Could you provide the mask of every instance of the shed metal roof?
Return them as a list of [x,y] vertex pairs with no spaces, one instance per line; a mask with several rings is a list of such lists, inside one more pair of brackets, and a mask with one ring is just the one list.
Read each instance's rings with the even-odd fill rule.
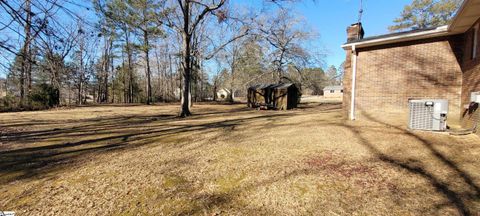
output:
[[274,84],[270,86],[271,88],[282,89],[288,88],[294,84],[291,83],[282,83],[278,84]]
[[292,83],[281,83],[277,84],[260,84],[254,85],[248,88],[251,89],[261,89],[270,88],[283,89],[288,88],[293,85],[295,85]]
[[263,89],[271,85],[269,84],[258,84],[256,85],[250,86],[249,89]]

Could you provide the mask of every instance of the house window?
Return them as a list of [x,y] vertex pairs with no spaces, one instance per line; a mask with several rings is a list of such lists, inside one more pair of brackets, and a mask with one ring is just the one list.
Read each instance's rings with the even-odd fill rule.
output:
[[478,39],[478,32],[479,26],[478,24],[474,27],[473,32],[473,36],[472,53],[472,59],[475,59],[477,55]]
[[334,93],[335,91],[334,90],[330,90],[330,93]]

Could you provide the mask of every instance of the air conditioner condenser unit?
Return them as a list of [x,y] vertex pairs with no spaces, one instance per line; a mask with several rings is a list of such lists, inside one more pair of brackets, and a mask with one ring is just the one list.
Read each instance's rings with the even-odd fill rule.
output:
[[423,99],[421,100],[409,100],[409,128],[414,130],[437,131],[445,131],[447,128],[448,101],[444,99]]

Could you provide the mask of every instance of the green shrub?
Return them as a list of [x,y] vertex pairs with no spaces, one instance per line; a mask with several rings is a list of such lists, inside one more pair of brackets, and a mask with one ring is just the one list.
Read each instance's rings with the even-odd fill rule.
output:
[[12,111],[17,110],[20,104],[20,99],[12,95],[8,95],[0,99],[0,111]]
[[51,85],[47,84],[44,83],[39,85],[34,88],[29,97],[30,103],[30,109],[46,109],[58,106],[60,101],[60,97],[59,90]]

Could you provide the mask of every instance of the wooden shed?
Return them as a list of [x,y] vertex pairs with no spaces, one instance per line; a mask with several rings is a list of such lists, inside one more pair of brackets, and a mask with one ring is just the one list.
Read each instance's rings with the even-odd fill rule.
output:
[[284,110],[292,109],[297,107],[299,101],[300,93],[298,89],[295,84],[289,83],[283,83],[279,84],[268,84],[256,85],[249,88],[247,97],[248,101],[248,106],[254,108],[263,107],[267,109]]
[[255,108],[259,107],[264,106],[269,102],[268,99],[269,92],[268,91],[268,86],[270,85],[264,84],[258,84],[260,85],[255,85],[248,88],[247,93],[247,103],[248,107]]
[[291,109],[296,108],[299,102],[300,96],[299,90],[296,86],[295,84],[289,83],[282,83],[284,84],[279,84],[271,86],[270,87],[272,90],[272,97],[273,109],[282,110],[287,110]]

